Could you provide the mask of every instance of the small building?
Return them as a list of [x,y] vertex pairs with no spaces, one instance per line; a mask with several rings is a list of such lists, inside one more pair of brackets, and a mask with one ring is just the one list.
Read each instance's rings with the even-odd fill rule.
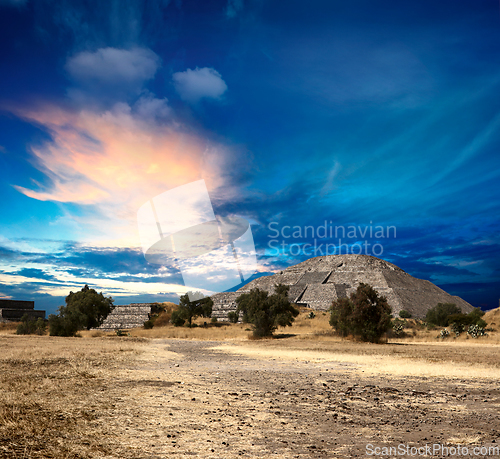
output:
[[0,299],[0,322],[8,322],[12,321],[16,322],[20,321],[22,317],[26,314],[31,318],[34,319],[40,318],[45,319],[46,312],[42,310],[34,310],[34,301],[27,301],[4,299]]

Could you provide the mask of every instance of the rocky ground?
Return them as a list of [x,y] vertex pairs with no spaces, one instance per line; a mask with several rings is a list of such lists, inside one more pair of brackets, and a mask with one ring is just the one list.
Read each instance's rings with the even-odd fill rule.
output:
[[[218,343],[175,340],[160,340],[155,342],[150,355],[128,370],[129,378],[114,387],[118,417],[101,421],[114,423],[119,434],[123,457],[161,458],[198,456],[210,458],[261,457],[297,458],[306,457],[367,457],[367,444],[377,447],[405,445],[420,446],[437,444],[468,446],[471,450],[474,445],[500,446],[500,391],[497,380],[474,380],[427,377],[391,377],[380,375],[363,375],[362,365],[339,362],[275,359],[255,359],[238,353],[215,350]],[[120,398],[121,388],[129,386],[128,397]]]
[[[167,339],[144,340],[124,337],[70,338],[4,336],[0,340],[0,458],[79,458],[138,459],[199,457],[204,458],[295,458],[416,457],[416,454],[384,454],[383,447],[439,445],[469,448],[469,457],[499,457],[499,453],[473,455],[472,447],[500,445],[499,345],[446,344],[372,345],[358,343],[299,340],[293,337],[259,341],[206,341]],[[433,457],[454,457],[436,453]]]

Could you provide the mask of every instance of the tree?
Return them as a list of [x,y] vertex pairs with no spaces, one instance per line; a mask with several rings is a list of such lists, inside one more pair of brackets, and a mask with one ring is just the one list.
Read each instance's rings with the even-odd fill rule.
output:
[[182,326],[187,321],[189,327],[192,327],[192,320],[199,316],[207,318],[211,317],[212,312],[213,302],[210,297],[200,298],[193,301],[190,301],[188,292],[180,297],[179,308],[173,312],[171,320],[174,326]]
[[237,305],[236,314],[242,312],[243,316],[242,321],[253,325],[253,335],[256,337],[264,337],[271,336],[278,326],[291,326],[295,317],[300,313],[290,302],[288,298],[288,293],[289,287],[280,284],[275,286],[275,293],[269,296],[268,292],[256,288],[247,293],[240,295],[236,300]]
[[100,326],[108,315],[114,308],[112,297],[105,297],[102,293],[97,293],[95,289],[91,289],[86,285],[81,291],[74,293],[72,292],[65,298],[66,306],[59,307],[57,316],[52,314],[49,317],[49,331],[51,336],[74,336],[78,330],[95,328]]
[[385,297],[380,295],[368,284],[361,283],[353,294],[348,298],[341,298],[333,302],[331,309],[330,324],[342,336],[346,336],[350,334],[364,341],[374,342],[378,342],[382,336],[391,326],[391,309]]
[[445,327],[449,325],[449,316],[459,314],[461,314],[461,309],[457,307],[454,303],[438,303],[436,306],[428,310],[425,317],[426,322],[432,325],[441,326]]

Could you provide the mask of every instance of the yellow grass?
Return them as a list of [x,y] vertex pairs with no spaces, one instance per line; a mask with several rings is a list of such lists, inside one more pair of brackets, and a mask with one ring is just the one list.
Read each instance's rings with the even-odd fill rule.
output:
[[116,367],[133,354],[138,354],[140,343],[136,340],[65,338],[32,335],[28,336],[0,336],[0,347],[3,351],[0,356],[0,457],[7,458],[49,457],[54,458],[105,457],[110,450],[110,438],[95,421],[97,410],[108,410],[111,402],[107,401],[105,381],[110,380]]

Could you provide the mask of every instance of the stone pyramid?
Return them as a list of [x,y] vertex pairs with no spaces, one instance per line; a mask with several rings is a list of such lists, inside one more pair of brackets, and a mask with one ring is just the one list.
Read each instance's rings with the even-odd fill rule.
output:
[[116,305],[112,312],[107,317],[101,326],[97,328],[98,330],[107,331],[122,329],[129,329],[142,327],[146,321],[150,318],[152,305],[151,303],[133,303],[128,305]]
[[403,309],[411,313],[414,318],[424,318],[427,311],[438,303],[455,303],[465,313],[472,311],[473,306],[457,296],[452,296],[429,281],[413,277],[395,265],[375,257],[364,255],[333,255],[312,258],[271,276],[265,276],[252,281],[235,292],[220,293],[212,296],[214,302],[213,315],[223,320],[227,318],[227,313],[236,308],[235,300],[241,294],[256,288],[272,293],[276,284],[290,285],[289,296],[291,302],[320,311],[327,311],[335,299],[349,296],[361,283],[367,283],[387,298],[395,317]]

